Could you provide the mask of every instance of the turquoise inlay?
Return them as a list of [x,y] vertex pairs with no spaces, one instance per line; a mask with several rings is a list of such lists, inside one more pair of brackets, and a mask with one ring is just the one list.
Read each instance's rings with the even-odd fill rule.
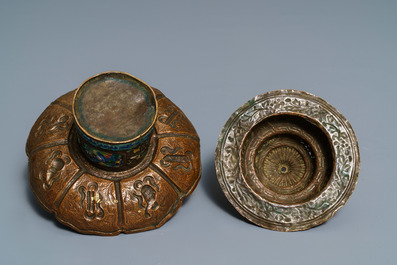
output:
[[83,132],[78,128],[77,129],[79,134],[82,138],[93,146],[98,148],[105,149],[111,151],[120,151],[132,149],[137,147],[143,143],[149,140],[150,137],[153,131],[153,128],[149,131],[145,135],[134,141],[129,143],[121,144],[109,144],[100,142],[93,139],[89,137]]
[[123,157],[121,154],[115,153],[111,153],[93,148],[93,147],[88,144],[84,143],[82,143],[83,150],[84,150],[90,160],[95,163],[105,166],[112,167],[119,167],[123,165]]

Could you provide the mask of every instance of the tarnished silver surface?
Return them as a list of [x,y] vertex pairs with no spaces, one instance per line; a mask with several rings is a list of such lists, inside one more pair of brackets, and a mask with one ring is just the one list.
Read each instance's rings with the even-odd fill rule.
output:
[[[236,110],[223,127],[219,137],[215,154],[216,171],[221,188],[232,205],[247,219],[258,225],[269,229],[281,231],[295,231],[308,229],[324,222],[331,218],[337,210],[344,206],[356,186],[360,165],[360,159],[357,139],[349,122],[330,104],[318,97],[304,92],[293,90],[278,90],[257,96]],[[295,202],[293,194],[285,199],[269,194],[273,191],[267,191],[267,187],[250,175],[249,165],[254,164],[254,161],[245,161],[246,154],[242,150],[244,144],[252,135],[253,128],[270,117],[277,117],[277,115],[291,115],[291,117],[301,117],[315,125],[321,130],[328,140],[331,155],[324,155],[322,150],[313,160],[318,164],[314,171],[318,174],[303,187],[299,187],[300,193]],[[303,163],[304,155],[299,155],[299,148],[291,150],[286,147],[277,147],[274,152],[289,152],[295,159],[298,169],[302,170],[299,165]],[[271,164],[268,160],[277,154],[270,153],[263,165],[265,171],[269,172]],[[294,176],[295,180],[291,182],[291,186],[305,178],[302,172]],[[326,163],[331,162],[329,173],[319,174]],[[315,148],[315,140],[310,140],[312,136],[307,136],[308,142]],[[259,148],[253,153],[261,155]],[[281,167],[277,169],[284,172],[286,168]],[[287,196],[280,191],[278,196]],[[318,184],[320,178],[325,184]],[[306,170],[311,170],[306,162]],[[328,178],[325,183],[321,178]]]

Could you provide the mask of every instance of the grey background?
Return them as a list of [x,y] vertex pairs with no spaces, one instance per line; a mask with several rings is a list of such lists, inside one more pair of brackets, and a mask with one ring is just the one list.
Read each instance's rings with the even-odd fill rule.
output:
[[[396,256],[396,139],[397,27],[397,1],[119,1],[8,1],[0,0],[0,118],[1,124],[0,183],[0,264],[289,264],[395,264]],[[75,88],[89,76],[108,70],[126,71],[160,89],[182,109],[195,126],[201,138],[202,179],[194,193],[184,203],[176,215],[159,229],[143,233],[105,237],[80,235],[62,226],[38,206],[28,187],[27,164],[24,147],[30,129],[37,117],[52,100]],[[218,135],[223,125],[234,110],[257,94],[282,88],[299,89],[316,94],[331,103],[351,122],[359,140],[362,164],[357,188],[348,202],[331,220],[320,226],[303,232],[283,233],[263,229],[244,220],[226,200],[217,182],[214,169],[214,151]]]

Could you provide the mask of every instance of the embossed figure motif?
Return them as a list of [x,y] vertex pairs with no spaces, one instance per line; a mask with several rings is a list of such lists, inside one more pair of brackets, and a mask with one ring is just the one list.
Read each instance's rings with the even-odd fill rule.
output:
[[165,167],[169,167],[169,166],[173,165],[172,168],[175,169],[181,169],[186,172],[191,171],[192,169],[193,154],[189,150],[184,153],[177,153],[183,148],[177,147],[173,149],[168,147],[162,147],[160,151],[165,156],[160,160],[160,164]]
[[177,128],[176,127],[183,114],[177,111],[170,105],[166,111],[165,110],[164,115],[159,116],[158,121],[164,124],[168,125],[173,128]]
[[84,203],[85,205],[85,210],[84,215],[85,219],[89,220],[98,219],[102,219],[104,216],[104,211],[101,205],[100,205],[103,199],[102,195],[98,192],[98,184],[94,182],[88,184],[87,188],[83,186],[80,186],[78,190],[81,196],[81,200],[80,200],[79,204],[84,210]]
[[156,200],[156,196],[158,191],[159,191],[159,187],[155,182],[155,181],[152,176],[147,176],[142,180],[144,181],[139,180],[135,181],[134,185],[134,190],[132,194],[133,199],[138,201],[138,203],[139,207],[145,210],[145,217],[150,219],[151,215],[148,210],[156,210],[160,207]]
[[43,181],[43,188],[46,190],[50,189],[55,181],[59,178],[60,174],[60,172],[64,167],[66,165],[70,163],[71,161],[70,157],[69,157],[65,155],[62,156],[62,152],[58,150],[54,151],[46,161],[45,164],[48,165],[48,169],[44,170],[39,173],[39,179]]
[[51,117],[50,119],[46,118],[40,121],[39,126],[35,132],[35,136],[37,137],[41,136],[45,131],[47,133],[57,131],[55,130],[60,130],[62,131],[67,129],[68,128],[68,124],[69,116],[64,114],[57,119],[55,118],[57,117]]

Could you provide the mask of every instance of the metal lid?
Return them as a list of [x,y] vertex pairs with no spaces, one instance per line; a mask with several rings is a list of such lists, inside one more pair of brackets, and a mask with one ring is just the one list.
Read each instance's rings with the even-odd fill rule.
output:
[[241,107],[232,115],[224,126],[219,137],[215,157],[218,180],[227,198],[242,215],[259,226],[280,231],[294,231],[307,229],[327,221],[339,209],[343,206],[351,195],[356,185],[360,166],[360,160],[357,139],[349,122],[334,108],[330,104],[316,96],[296,90],[279,90],[257,96]]

